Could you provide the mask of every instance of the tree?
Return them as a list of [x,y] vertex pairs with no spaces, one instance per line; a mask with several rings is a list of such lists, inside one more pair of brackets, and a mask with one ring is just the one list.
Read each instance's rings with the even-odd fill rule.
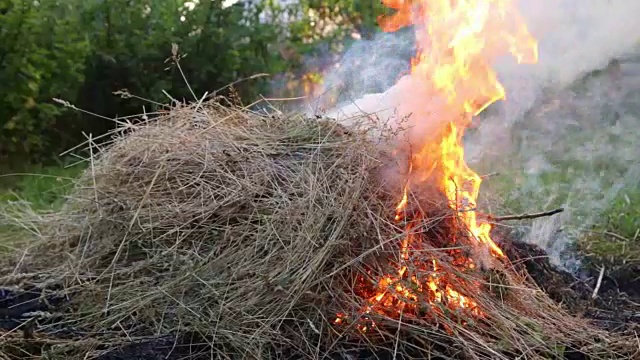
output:
[[[109,118],[127,116],[157,109],[153,102],[167,103],[166,93],[177,99],[191,101],[237,80],[261,73],[276,74],[281,73],[304,74],[310,59],[323,59],[328,55],[340,51],[353,32],[362,32],[374,22],[379,6],[352,0],[304,0],[286,4],[270,0],[245,0],[231,5],[225,0],[0,0],[0,122],[0,156],[28,157],[39,161],[84,140],[82,133],[89,132],[97,136],[111,130],[113,122],[69,111],[53,102],[54,97],[63,99],[87,111]],[[246,102],[250,102],[269,88],[268,77],[236,84],[235,89]],[[183,73],[166,61],[171,55],[172,44],[177,44],[184,59],[181,63]],[[113,94],[120,90],[152,101],[147,102],[134,98],[123,99]]]
[[47,148],[55,137],[62,138],[63,134],[56,130],[56,120],[64,114],[64,110],[52,102],[53,97],[74,97],[84,78],[84,64],[89,48],[87,38],[81,30],[78,15],[72,10],[81,1],[47,1],[43,2],[22,0],[1,0],[0,5],[0,102],[0,155],[6,155],[10,153],[33,153]]

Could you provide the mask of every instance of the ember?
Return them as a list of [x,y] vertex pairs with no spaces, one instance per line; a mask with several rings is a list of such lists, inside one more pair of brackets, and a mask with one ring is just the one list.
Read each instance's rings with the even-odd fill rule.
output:
[[[481,317],[483,312],[471,295],[464,294],[461,285],[467,290],[478,286],[451,274],[441,267],[427,236],[419,229],[426,216],[422,211],[406,211],[410,201],[410,190],[434,184],[446,198],[450,209],[455,212],[459,227],[465,229],[465,240],[456,242],[452,233],[450,244],[456,243],[487,250],[493,260],[504,259],[504,253],[490,236],[491,225],[477,218],[476,205],[481,179],[465,162],[462,137],[473,116],[477,115],[494,102],[505,98],[505,92],[490,64],[493,58],[509,52],[520,62],[535,62],[537,58],[537,43],[509,0],[423,0],[419,1],[383,0],[384,5],[397,10],[393,16],[379,18],[379,24],[384,31],[395,31],[405,26],[416,25],[417,53],[412,61],[411,78],[444,103],[444,114],[460,114],[442,122],[436,137],[411,145],[420,150],[410,156],[409,175],[395,213],[395,221],[405,226],[406,233],[399,246],[399,260],[393,261],[396,271],[380,277],[375,285],[363,278],[358,279],[360,296],[367,300],[360,312],[359,329],[366,332],[377,325],[367,316],[372,313],[398,318],[407,313],[423,318],[429,317],[429,312],[443,313],[444,307],[470,316]],[[457,248],[446,250],[452,266],[461,272],[475,270],[474,259]],[[335,324],[346,322],[346,314],[338,314]],[[421,114],[420,109],[409,109],[412,114]],[[430,121],[418,117],[417,121]]]

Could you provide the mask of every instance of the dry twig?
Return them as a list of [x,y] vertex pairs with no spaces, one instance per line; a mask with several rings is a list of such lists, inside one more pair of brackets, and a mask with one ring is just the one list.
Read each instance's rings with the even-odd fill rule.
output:
[[598,277],[596,285],[592,294],[591,298],[594,299],[597,297],[603,278],[605,270],[605,266],[602,266]]
[[542,217],[546,217],[554,215],[563,212],[565,208],[560,208],[549,211],[529,214],[514,215],[500,216],[496,216],[490,215],[489,218],[492,221],[498,222],[502,221],[519,220],[533,219]]

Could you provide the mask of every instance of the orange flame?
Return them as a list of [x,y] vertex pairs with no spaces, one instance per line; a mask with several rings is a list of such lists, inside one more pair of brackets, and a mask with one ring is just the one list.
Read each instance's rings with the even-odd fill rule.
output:
[[[537,42],[529,33],[524,22],[509,0],[425,0],[416,4],[398,0],[404,8],[408,7],[414,10],[417,31],[418,53],[412,62],[412,75],[431,83],[447,100],[450,108],[459,109],[463,117],[463,127],[459,128],[454,119],[443,129],[440,141],[424,145],[421,152],[414,160],[423,162],[431,160],[439,165],[440,187],[449,200],[451,207],[459,212],[459,216],[476,240],[489,248],[494,255],[502,257],[503,253],[490,237],[491,226],[487,223],[478,223],[475,210],[481,179],[465,162],[462,141],[465,126],[470,125],[471,117],[478,114],[496,101],[505,98],[505,91],[490,64],[494,57],[510,52],[521,62],[537,62]],[[404,17],[396,14],[388,19],[386,23],[405,24]],[[386,30],[393,30],[396,26],[389,26]]]
[[[417,52],[411,63],[411,78],[433,89],[434,94],[444,100],[447,114],[460,114],[460,118],[446,118],[436,137],[412,146],[421,149],[411,157],[410,170],[412,183],[404,186],[401,200],[396,207],[395,221],[407,220],[406,235],[401,242],[397,274],[382,277],[378,282],[374,295],[369,297],[363,313],[368,314],[374,311],[384,314],[416,308],[420,298],[431,304],[443,303],[450,308],[467,310],[478,317],[483,314],[476,301],[455,289],[449,275],[434,258],[428,266],[422,263],[410,263],[412,248],[421,246],[417,242],[426,240],[412,232],[414,225],[423,215],[405,214],[409,201],[408,192],[411,185],[415,186],[427,181],[435,182],[468,232],[468,238],[477,246],[485,246],[495,258],[504,258],[504,253],[490,236],[491,225],[478,219],[476,215],[476,204],[482,179],[465,162],[462,138],[466,127],[470,125],[472,117],[480,113],[494,102],[505,98],[505,91],[491,65],[495,57],[510,53],[521,63],[538,61],[537,42],[530,34],[523,20],[509,0],[382,0],[385,5],[398,11],[391,16],[379,17],[379,24],[384,31],[394,31],[413,24],[416,30]],[[452,265],[464,269],[475,269],[474,260],[456,253]],[[410,266],[425,271],[428,275],[419,279],[408,270]],[[360,330],[365,331],[376,325],[371,322],[360,326]],[[344,322],[345,314],[338,314],[335,324]]]
[[[472,116],[477,115],[497,100],[505,99],[505,91],[489,62],[495,57],[510,51],[520,62],[537,62],[537,42],[529,33],[524,22],[509,0],[426,0],[418,1],[396,0],[382,0],[389,7],[398,10],[393,16],[379,18],[383,31],[394,31],[411,24],[415,24],[418,52],[412,61],[412,75],[431,85],[447,100],[449,108],[459,109],[463,117],[463,125],[469,125]],[[422,149],[412,161],[419,164],[437,163],[441,189],[450,201],[450,206],[459,212],[461,219],[477,241],[489,247],[493,254],[500,257],[504,256],[502,250],[494,243],[489,234],[492,227],[487,223],[478,223],[475,210],[481,179],[465,162],[462,141],[464,127],[458,128],[455,118],[443,129],[439,141],[423,144]]]

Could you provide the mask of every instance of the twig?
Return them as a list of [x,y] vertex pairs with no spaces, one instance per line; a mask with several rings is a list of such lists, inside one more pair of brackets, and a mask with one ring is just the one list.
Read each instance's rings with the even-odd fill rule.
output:
[[550,216],[563,212],[565,208],[558,208],[550,211],[528,214],[515,215],[499,216],[495,216],[489,215],[489,219],[493,221],[499,221],[520,220],[531,219]]
[[220,92],[241,82],[258,78],[263,77],[270,76],[270,74],[266,73],[258,73],[260,74],[256,74],[243,78],[239,79],[228,84],[219,89],[215,90],[214,92],[209,95],[209,99],[214,97]]
[[594,290],[592,295],[592,299],[595,299],[601,286],[602,281],[605,270],[605,266],[602,266],[601,270],[600,271],[599,276],[597,281],[596,286]]
[[[183,80],[194,99],[196,101],[198,101],[198,97],[195,94],[188,81],[184,72],[181,67],[179,62],[181,58],[181,57],[178,52],[179,49],[177,44],[173,43],[175,44],[172,44],[172,59],[183,79]],[[197,108],[196,106],[196,110],[197,112]],[[202,101],[201,99],[200,102]]]
[[626,242],[630,242],[631,240],[628,238],[613,232],[607,231],[589,231],[589,233],[596,234],[598,234],[612,237],[618,240]]
[[396,360],[397,358],[398,347],[399,341],[400,330],[402,325],[402,321],[403,311],[401,311],[400,314],[398,322],[398,329],[395,341],[394,346],[393,360]]
[[94,163],[95,159],[95,155],[93,152],[93,148],[94,146],[92,134],[90,133],[88,136],[88,144],[90,156],[89,158],[90,162],[91,174],[92,182],[94,191],[94,195],[97,211],[98,209],[98,214],[102,214],[99,201],[97,187],[96,179],[96,175]]
[[500,175],[500,173],[498,172],[494,172],[480,176],[482,180],[492,177]]

